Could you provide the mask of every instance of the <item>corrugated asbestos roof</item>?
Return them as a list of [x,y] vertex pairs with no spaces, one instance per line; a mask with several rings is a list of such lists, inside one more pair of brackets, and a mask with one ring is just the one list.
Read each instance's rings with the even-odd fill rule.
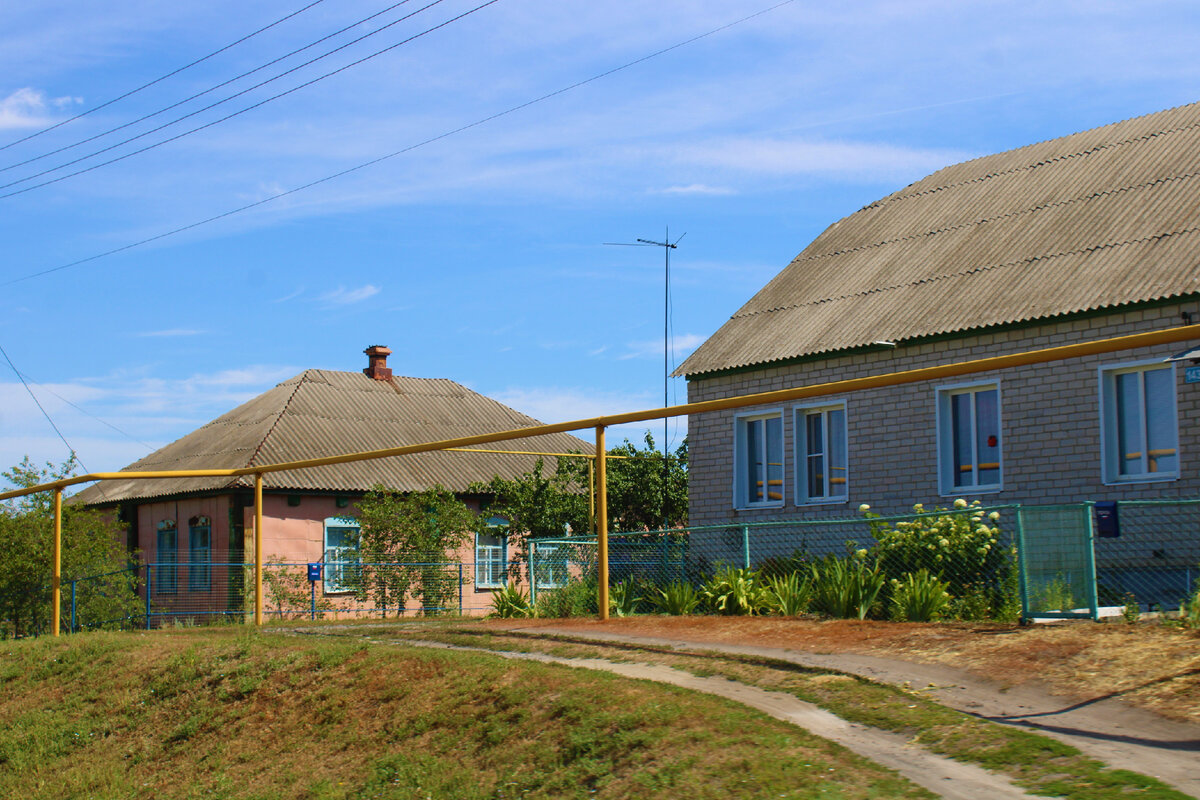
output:
[[[376,381],[363,374],[310,369],[249,401],[169,445],[126,467],[125,471],[239,468],[414,444],[538,425],[536,420],[450,380],[399,377]],[[380,483],[401,491],[421,490],[437,484],[456,492],[465,491],[472,482],[489,480],[496,474],[509,479],[532,469],[537,456],[435,452],[264,475],[264,488],[294,490],[365,491]],[[252,479],[195,478],[140,481],[107,481],[78,493],[76,502],[101,503],[252,485]],[[593,446],[567,433],[497,443],[490,448],[550,452],[590,451]]]
[[831,225],[682,364],[675,374],[694,375],[865,346],[880,340],[898,341],[1186,295],[1200,291],[1200,104],[1193,104],[950,166]]

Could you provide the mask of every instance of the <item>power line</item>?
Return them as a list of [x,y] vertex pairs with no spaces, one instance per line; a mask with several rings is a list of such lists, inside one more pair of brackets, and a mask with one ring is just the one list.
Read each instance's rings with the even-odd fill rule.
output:
[[[7,198],[62,181],[126,159],[214,126],[347,70],[453,23],[499,1],[488,0],[482,4],[441,23],[343,66],[220,118],[106,161],[30,186],[0,195],[0,199]],[[378,29],[260,83],[254,85],[221,100],[130,138],[51,168],[0,186],[5,189],[51,173],[109,151],[152,134],[246,94],[296,71],[410,18],[446,0],[435,0],[427,5]]]
[[70,123],[116,103],[210,59],[314,7],[325,0],[315,0],[307,5],[213,52],[160,77],[81,113],[1,146],[0,151],[29,140]]
[[[61,152],[66,151],[145,121],[199,98],[221,88],[265,69],[289,58],[374,19],[412,0],[402,0],[369,16],[358,20],[340,29],[304,46],[256,67],[177,102],[134,120],[120,125],[76,142],[44,153],[40,155],[0,168],[0,172],[8,171],[43,159]],[[381,28],[348,44],[354,44],[387,28]],[[51,172],[77,162],[69,162],[46,172]],[[333,50],[315,60],[319,60],[337,51]],[[79,160],[83,160],[105,151],[99,151]],[[188,117],[182,117],[168,124],[172,124]],[[225,102],[239,95],[235,95],[220,102]],[[115,147],[133,140],[131,139],[114,146]],[[28,180],[39,175],[35,175],[23,180]],[[200,111],[204,111],[214,106],[210,106]],[[144,136],[155,131],[148,131]],[[279,78],[288,73],[283,73]],[[325,0],[317,0],[322,3]],[[314,62],[306,62],[310,64]]]
[[29,395],[37,406],[47,421],[75,459],[80,463],[86,474],[88,470],[62,432],[55,423],[30,387],[5,350],[0,345],[0,352]]
[[35,380],[25,373],[18,374],[30,383],[38,386],[72,408],[138,444],[150,451],[155,450],[154,446],[139,439],[133,435],[111,423],[89,412],[56,392],[45,385]]
[[267,204],[370,167],[425,146],[491,122],[571,91],[711,36],[790,4],[796,0],[783,1],[726,24],[549,93],[376,158],[271,196],[129,244],[57,266],[11,279],[0,284],[6,286],[65,270],[158,241]]

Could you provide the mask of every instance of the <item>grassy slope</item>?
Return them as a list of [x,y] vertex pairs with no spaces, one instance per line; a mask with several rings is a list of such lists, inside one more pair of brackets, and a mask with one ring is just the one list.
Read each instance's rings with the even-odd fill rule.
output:
[[843,749],[738,705],[665,687],[555,666],[503,661],[492,656],[364,646],[353,640],[259,635],[239,628],[132,634],[95,634],[54,640],[0,642],[0,796],[30,798],[457,798],[549,797],[830,798],[930,797],[927,793]]

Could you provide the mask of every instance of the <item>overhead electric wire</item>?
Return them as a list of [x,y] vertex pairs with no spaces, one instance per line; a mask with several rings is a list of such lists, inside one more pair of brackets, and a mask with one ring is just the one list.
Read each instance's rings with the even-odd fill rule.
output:
[[46,410],[2,346],[0,346],[0,353],[18,378],[47,421],[75,459],[86,472],[90,472],[78,457],[77,452],[71,445]]
[[[313,47],[339,35],[345,32],[368,22],[394,9],[411,1],[412,0],[401,0],[371,15],[356,21],[340,29],[304,46],[256,67],[253,69],[242,73],[232,78],[210,87],[179,101],[132,121],[127,122],[71,144],[49,151],[37,156],[18,162],[0,168],[0,172],[4,172],[35,162],[64,151],[72,149],[87,143],[124,129],[145,121],[199,98],[214,91],[265,69]],[[68,164],[60,166],[48,171],[53,171],[77,162],[68,162]],[[381,28],[376,31],[367,35],[370,36],[385,29]],[[360,41],[365,37],[361,37],[350,44]],[[337,51],[331,51],[325,55],[331,54]],[[133,139],[120,143],[123,144]],[[92,156],[84,156],[85,159]],[[186,119],[186,117],[181,117],[180,119]],[[325,0],[318,0],[319,3]]]
[[315,0],[301,8],[223,47],[149,82],[67,119],[59,122],[1,146],[0,151],[4,150],[58,128],[103,109],[202,63],[308,10],[325,0]]
[[[1,199],[21,194],[77,176],[140,154],[214,126],[352,68],[442,28],[500,1],[488,0],[480,5],[436,25],[350,63],[220,118],[122,155],[52,179],[0,195]],[[275,76],[209,105],[130,138],[51,168],[2,185],[0,189],[9,188],[81,162],[152,134],[230,101],[297,71],[408,19],[446,0],[434,0],[427,5],[384,26]]]
[[549,93],[387,154],[268,197],[150,237],[61,265],[11,279],[0,284],[6,286],[68,269],[158,241],[275,201],[375,165],[435,142],[445,139],[561,95],[731,28],[790,4],[796,0],[783,0],[770,6],[731,22]]
[[35,380],[28,375],[18,371],[18,377],[22,377],[30,383],[38,386],[72,408],[138,444],[150,451],[155,450],[154,446],[139,439],[113,424],[89,412],[51,389],[47,386]]

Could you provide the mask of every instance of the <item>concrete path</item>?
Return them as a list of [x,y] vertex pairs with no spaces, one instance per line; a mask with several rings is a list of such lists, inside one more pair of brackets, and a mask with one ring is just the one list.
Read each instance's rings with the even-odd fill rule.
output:
[[684,652],[704,651],[770,658],[803,666],[857,675],[875,681],[918,690],[942,704],[994,722],[1028,728],[1063,741],[1110,766],[1149,775],[1195,797],[1200,797],[1200,726],[1172,721],[1106,697],[1077,702],[1054,696],[1033,686],[1005,687],[968,672],[941,665],[925,664],[847,653],[821,654],[785,649],[573,630],[568,627],[538,627],[511,631],[538,636],[549,635],[581,642],[619,643]]
[[451,645],[435,642],[403,639],[386,641],[395,644],[487,653],[506,658],[560,664],[572,667],[601,670],[632,678],[655,681],[726,698],[756,709],[841,745],[874,762],[894,770],[913,782],[949,800],[1010,800],[1033,797],[1009,782],[1005,777],[978,767],[942,757],[910,744],[901,736],[874,728],[850,723],[825,710],[785,693],[764,690],[719,677],[700,677],[666,666],[609,661],[601,659],[563,658],[537,653],[520,653]]

